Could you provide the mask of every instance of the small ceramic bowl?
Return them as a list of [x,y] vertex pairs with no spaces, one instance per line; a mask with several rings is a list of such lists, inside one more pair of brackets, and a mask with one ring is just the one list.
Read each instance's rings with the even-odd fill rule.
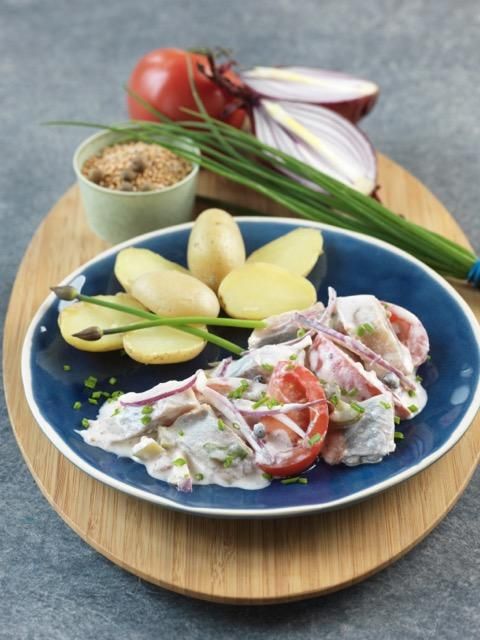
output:
[[[194,164],[191,172],[183,179],[170,187],[144,192],[127,192],[105,188],[90,181],[82,173],[82,167],[86,160],[106,147],[126,139],[120,133],[108,131],[103,131],[90,137],[80,144],[73,157],[73,165],[77,178],[88,223],[92,230],[103,239],[113,244],[121,242],[144,233],[191,220],[197,183],[199,164]],[[189,144],[190,149],[199,154],[199,149]]]

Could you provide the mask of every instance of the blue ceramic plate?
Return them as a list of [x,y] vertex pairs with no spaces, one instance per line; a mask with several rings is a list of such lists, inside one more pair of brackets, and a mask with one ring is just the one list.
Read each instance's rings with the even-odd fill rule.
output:
[[[251,491],[215,486],[194,486],[193,493],[180,493],[172,486],[148,476],[142,465],[87,445],[77,433],[82,417],[94,418],[97,408],[87,403],[83,381],[90,373],[98,377],[100,389],[109,389],[109,377],[117,378],[117,387],[123,390],[142,391],[163,380],[182,378],[224,355],[212,344],[194,361],[179,365],[143,366],[118,353],[92,354],[75,350],[64,342],[57,327],[58,303],[52,293],[44,302],[31,323],[25,339],[22,357],[22,372],[26,396],[38,424],[54,445],[71,461],[91,476],[119,490],[164,506],[193,513],[225,517],[262,517],[298,515],[345,506],[378,493],[407,479],[437,460],[455,444],[470,425],[480,403],[479,370],[480,361],[479,328],[470,309],[450,285],[433,271],[405,253],[387,244],[362,235],[308,222],[288,219],[243,218],[239,220],[248,253],[265,243],[299,226],[313,226],[323,230],[325,251],[310,277],[318,288],[319,299],[326,301],[328,284],[342,295],[370,293],[408,308],[422,319],[431,339],[431,358],[420,370],[430,399],[424,411],[414,420],[402,423],[405,439],[399,442],[396,451],[379,464],[350,468],[343,466],[330,467],[321,462],[308,473],[308,485],[272,483],[267,489]],[[102,253],[65,279],[64,284],[84,275],[85,281],[82,291],[87,294],[112,293],[121,289],[113,274],[114,258],[120,249],[133,245],[157,251],[170,260],[185,264],[186,249],[191,223],[138,237]],[[246,345],[247,332],[237,330],[223,334]],[[78,399],[85,400],[80,411],[71,408]],[[64,372],[64,364],[72,365],[70,371]]]

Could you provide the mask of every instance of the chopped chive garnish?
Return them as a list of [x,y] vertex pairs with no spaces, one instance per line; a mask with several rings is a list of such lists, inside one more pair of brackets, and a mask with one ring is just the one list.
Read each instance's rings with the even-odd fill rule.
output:
[[89,426],[89,420],[87,418],[83,418],[81,422],[81,423],[84,428],[88,428]]
[[173,461],[173,465],[178,466],[183,466],[187,464],[185,459],[183,458],[178,458]]
[[317,433],[312,436],[312,437],[308,439],[308,443],[310,446],[314,446],[313,445],[321,440],[321,435]]
[[355,402],[352,402],[350,405],[352,409],[361,414],[365,412],[365,408]]
[[380,406],[387,410],[391,408],[393,406],[390,403],[382,401],[380,401]]
[[148,425],[152,420],[150,416],[146,415],[144,415],[143,417],[142,415],[141,421],[143,425]]
[[63,366],[63,370],[67,372],[71,370],[71,365],[67,364],[64,364]]
[[408,393],[409,397],[413,397],[416,396],[416,391],[414,390],[408,390]]
[[228,398],[233,399],[238,399],[242,398],[245,393],[249,388],[249,382],[246,380],[242,380],[239,386],[228,394]]
[[104,397],[108,399],[108,397],[109,399],[111,394],[109,392],[103,391],[102,390],[101,395]]
[[374,326],[370,323],[366,322],[358,326],[356,333],[360,337],[361,337],[367,333],[371,334],[375,331]]
[[426,358],[427,361],[430,361],[432,358],[430,354],[428,354]]
[[204,474],[200,473],[196,473],[194,476],[195,480],[197,480],[199,481],[204,479]]
[[93,405],[98,405],[98,400],[94,398],[90,398],[92,397],[88,398],[88,402]]
[[149,415],[153,413],[154,409],[153,406],[149,405],[146,405],[142,408],[141,413],[145,415]]
[[272,475],[266,472],[264,472],[263,474],[262,472],[262,477],[267,480],[271,480],[273,477]]
[[394,416],[394,423],[398,425],[399,423],[400,425],[400,421],[401,421],[399,416]]
[[252,409],[256,409],[262,406],[265,406],[270,409],[280,405],[280,402],[270,397],[263,391],[260,398],[252,404]]
[[416,381],[420,383],[424,380],[423,379],[422,376],[417,375],[415,378]]
[[228,468],[231,467],[234,460],[234,456],[230,455],[227,455],[225,459],[223,464],[224,468]]
[[178,435],[181,437],[183,437],[185,434],[186,433],[182,430],[178,432]]
[[225,430],[226,426],[223,420],[222,419],[218,419],[217,424],[218,430],[223,431]]
[[121,410],[120,411],[120,407],[117,407],[112,414],[112,418],[113,417],[119,414]]
[[281,480],[281,483],[285,485],[294,484],[299,482],[300,478],[298,477],[292,477],[290,478],[286,478]]
[[418,410],[418,409],[417,405],[413,404],[412,404],[408,406],[408,410],[413,413],[417,412]]
[[325,379],[319,378],[318,379],[321,385],[327,385],[327,381]]
[[109,384],[111,385],[115,385],[117,382],[117,378],[113,377],[110,377],[109,380]]
[[394,434],[394,439],[397,440],[403,440],[405,437],[403,433],[398,431],[395,431]]
[[297,358],[297,354],[292,354],[289,356],[289,360],[295,361]]
[[274,368],[274,366],[270,364],[266,363],[265,363],[261,365],[262,370],[263,370],[268,373],[269,373],[273,372]]
[[334,394],[330,396],[329,401],[335,406],[337,406],[339,401],[338,396],[335,394]]
[[355,387],[348,391],[347,394],[349,397],[353,397],[357,395],[358,391]]
[[112,392],[110,399],[113,401],[116,400],[123,395],[124,392],[119,390]]
[[93,389],[96,387],[97,382],[97,378],[93,376],[88,376],[84,381],[84,386],[88,388]]
[[303,337],[306,333],[307,332],[305,328],[299,328],[297,331],[297,337]]
[[302,477],[301,476],[298,480],[298,483],[301,484],[305,485],[308,484],[308,478]]
[[80,401],[75,401],[73,405],[73,409],[77,410],[81,408],[82,404]]
[[101,397],[103,395],[101,391],[95,391],[91,394],[91,398],[97,399]]

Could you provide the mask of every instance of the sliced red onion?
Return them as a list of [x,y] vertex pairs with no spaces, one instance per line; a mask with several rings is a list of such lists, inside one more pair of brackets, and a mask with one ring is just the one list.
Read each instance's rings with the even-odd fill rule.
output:
[[131,392],[123,395],[120,399],[120,404],[127,406],[141,406],[155,402],[169,397],[187,390],[193,387],[199,373],[198,371],[188,378],[182,381],[170,381],[161,383],[150,389],[141,393],[137,393]]
[[[291,155],[297,159],[367,195],[371,194],[375,188],[377,169],[374,149],[364,134],[343,117],[323,107],[309,104],[261,99],[253,109],[253,122],[256,137],[261,141]],[[318,185],[300,178],[291,172],[284,170],[289,175],[318,189]]]
[[241,78],[248,87],[261,96],[282,100],[322,105],[339,113],[354,123],[369,113],[375,104],[379,93],[379,88],[375,83],[338,72],[306,67],[285,67],[281,68],[263,67],[256,67],[242,73]]
[[232,361],[232,356],[225,358],[217,363],[213,363],[217,365],[209,373],[213,376],[217,377],[221,377],[225,376],[228,367]]
[[[233,402],[243,416],[255,418],[267,416],[275,416],[281,414],[286,414],[292,411],[305,409],[318,404],[327,404],[327,400],[323,399],[318,399],[301,403],[287,403],[273,407],[274,408],[263,407],[253,408],[254,403],[244,400],[240,400]],[[300,431],[303,435],[304,431]]]
[[297,318],[308,327],[313,329],[327,336],[334,342],[356,354],[363,360],[369,363],[370,366],[376,365],[395,374],[407,389],[415,390],[415,384],[396,367],[392,365],[381,356],[365,345],[361,342],[353,338],[321,324],[317,321],[313,320],[298,313]]
[[328,303],[318,321],[321,324],[326,324],[330,319],[335,309],[336,302],[337,298],[337,293],[333,287],[328,287]]

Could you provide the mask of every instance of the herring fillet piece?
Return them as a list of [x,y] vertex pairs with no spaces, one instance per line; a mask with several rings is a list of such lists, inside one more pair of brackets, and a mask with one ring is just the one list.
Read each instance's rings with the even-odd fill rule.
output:
[[394,435],[395,429],[393,405],[390,394],[381,394],[358,404],[365,409],[359,420],[348,427],[340,430],[328,430],[321,454],[327,464],[334,465],[342,463],[348,466],[354,466],[367,463],[371,464],[380,462],[384,457],[395,450]]
[[[255,349],[270,344],[278,344],[292,339],[297,337],[297,333],[301,326],[296,317],[296,311],[288,311],[265,319],[267,326],[261,329],[257,329],[253,330],[249,337],[248,342],[249,349]],[[320,301],[302,312],[306,317],[320,318],[325,309],[324,305]]]

